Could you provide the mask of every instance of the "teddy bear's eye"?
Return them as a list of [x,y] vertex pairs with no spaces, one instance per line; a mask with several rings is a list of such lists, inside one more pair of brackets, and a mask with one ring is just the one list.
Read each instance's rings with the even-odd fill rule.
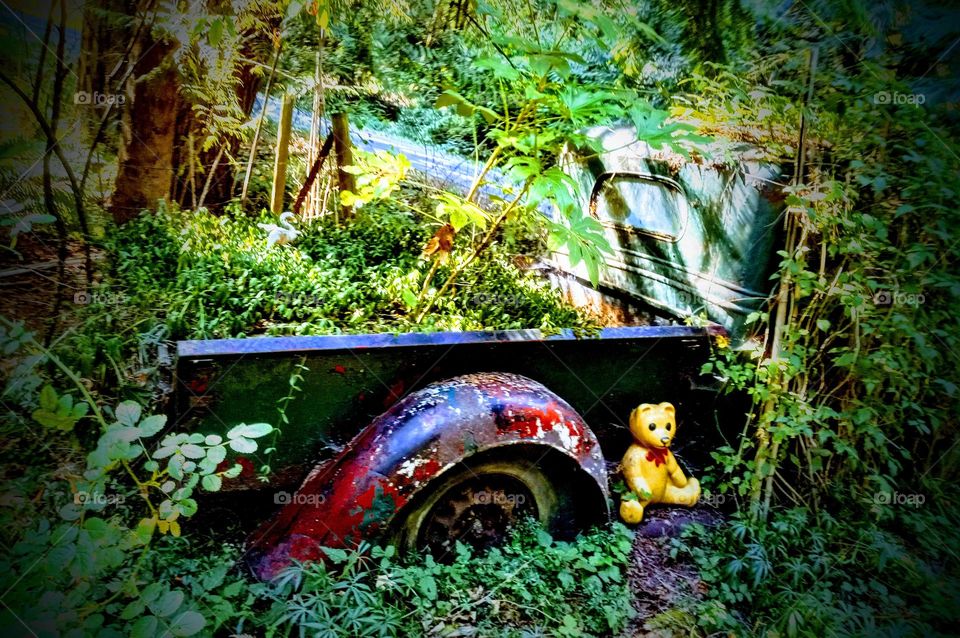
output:
[[671,425],[673,424],[668,423],[666,426],[666,430],[669,431],[671,430]]
[[656,424],[654,423],[650,423],[649,426],[648,425],[650,431],[654,431],[656,428]]

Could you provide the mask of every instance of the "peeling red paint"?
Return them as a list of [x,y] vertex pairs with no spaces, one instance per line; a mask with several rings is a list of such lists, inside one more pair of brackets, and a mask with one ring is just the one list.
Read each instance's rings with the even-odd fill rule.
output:
[[346,368],[342,365],[337,364],[339,365],[335,365],[332,369],[332,372],[342,375],[346,373]]
[[523,438],[540,438],[545,430],[550,430],[554,428],[559,412],[556,405],[551,403],[544,408],[524,408],[511,410],[503,409],[496,411],[497,426],[501,432],[514,433]]
[[417,466],[414,470],[412,477],[414,481],[424,481],[429,479],[438,473],[442,466],[436,459],[429,459],[427,462]]
[[458,377],[430,385],[397,401],[405,386],[401,379],[392,386],[388,402],[394,401],[389,409],[369,425],[333,461],[312,471],[297,493],[318,497],[307,503],[303,498],[289,504],[252,536],[247,560],[259,578],[271,579],[292,560],[317,560],[318,547],[347,547],[381,533],[410,499],[429,486],[445,468],[488,449],[520,442],[552,448],[574,459],[606,495],[606,471],[602,455],[587,453],[596,446],[596,438],[571,407],[540,384],[515,374],[483,373]]

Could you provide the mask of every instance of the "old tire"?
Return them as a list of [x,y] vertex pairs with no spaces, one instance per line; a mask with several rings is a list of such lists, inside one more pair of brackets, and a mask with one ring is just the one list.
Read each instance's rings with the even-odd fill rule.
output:
[[463,461],[434,479],[419,497],[399,512],[388,538],[391,543],[408,552],[426,551],[438,558],[451,557],[458,541],[480,550],[502,543],[514,526],[528,517],[537,521],[557,538],[570,538],[586,525],[602,520],[606,508],[604,495],[592,487],[593,483],[572,460],[545,446],[529,445],[512,445],[488,451]]

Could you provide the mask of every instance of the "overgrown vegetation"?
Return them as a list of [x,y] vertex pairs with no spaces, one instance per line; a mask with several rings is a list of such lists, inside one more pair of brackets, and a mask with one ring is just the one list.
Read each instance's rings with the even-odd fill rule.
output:
[[[159,339],[199,339],[286,334],[326,334],[448,330],[540,328],[550,333],[560,327],[588,330],[596,326],[592,320],[567,304],[536,271],[523,268],[539,259],[544,249],[543,228],[509,227],[503,244],[496,245],[485,260],[476,262],[422,321],[418,321],[410,296],[424,263],[422,252],[435,221],[385,200],[363,207],[349,226],[329,221],[306,226],[295,245],[268,247],[258,222],[270,221],[268,216],[251,217],[235,209],[223,215],[165,208],[123,226],[108,239],[114,276],[85,292],[91,303],[84,308],[87,324],[60,344],[61,355],[83,375],[109,385],[130,381],[117,363],[146,348],[142,363],[146,367]],[[438,276],[443,278],[450,268],[441,267]]]
[[[675,560],[696,566],[701,584],[658,618],[658,627],[692,635],[950,635],[960,623],[960,528],[956,508],[960,279],[957,273],[958,149],[949,16],[925,5],[801,2],[770,9],[738,2],[576,2],[565,0],[399,3],[314,0],[199,9],[185,3],[137,4],[133,17],[109,1],[86,16],[104,47],[73,76],[67,70],[66,11],[52,10],[46,34],[2,49],[3,99],[19,105],[0,145],[3,218],[11,270],[34,253],[58,262],[44,277],[53,294],[18,317],[44,329],[37,337],[19,322],[3,321],[2,571],[13,576],[3,590],[0,623],[14,635],[136,636],[246,633],[277,636],[437,635],[611,635],[623,630],[631,608],[626,578],[630,535],[623,527],[591,531],[572,543],[555,542],[535,527],[524,527],[503,547],[478,556],[461,547],[450,562],[398,558],[383,548],[330,552],[330,563],[291,567],[274,585],[253,584],[236,568],[241,550],[224,537],[203,535],[189,523],[221,483],[273,428],[266,424],[229,424],[229,435],[170,429],[153,405],[163,378],[156,347],[174,339],[443,330],[597,328],[529,267],[550,250],[564,247],[596,282],[609,249],[598,223],[576,205],[571,180],[555,164],[565,144],[590,145],[585,128],[628,123],[641,139],[676,161],[736,163],[744,154],[761,156],[787,170],[781,248],[769,307],[749,318],[759,338],[741,350],[718,347],[703,369],[748,401],[748,415],[721,415],[731,434],[700,475],[707,490],[731,505],[727,522],[707,529],[695,527],[668,544]],[[270,247],[257,224],[276,221],[260,207],[269,197],[271,170],[249,147],[256,90],[292,94],[314,110],[313,134],[297,143],[285,200],[294,201],[332,113],[469,156],[480,165],[468,190],[426,184],[397,156],[357,154],[353,166],[326,166],[297,241]],[[137,107],[70,105],[70,90],[135,96]],[[258,163],[249,201],[240,205],[238,176],[248,151]],[[353,191],[336,188],[337,168],[355,177]],[[86,271],[70,280],[70,245]],[[105,253],[96,272],[83,250]],[[39,177],[21,163],[42,155]],[[85,123],[79,133],[63,124],[67,115]],[[486,180],[502,188],[481,197]]]
[[[289,566],[272,584],[253,584],[239,573],[239,549],[225,540],[228,530],[206,536],[188,533],[205,494],[220,491],[223,480],[238,476],[242,466],[226,458],[257,452],[258,440],[274,431],[270,424],[237,424],[223,437],[213,434],[171,432],[163,415],[145,415],[137,402],[126,401],[113,408],[98,408],[79,379],[17,323],[0,327],[0,344],[8,355],[19,354],[21,365],[9,373],[5,397],[20,404],[47,433],[61,433],[64,449],[51,449],[42,436],[29,439],[32,464],[18,468],[5,461],[4,471],[19,470],[23,476],[4,486],[7,499],[1,519],[4,537],[14,550],[0,561],[5,572],[19,575],[3,592],[8,608],[0,617],[6,635],[19,635],[25,630],[42,635],[155,636],[211,635],[220,629],[269,636],[370,636],[447,635],[472,627],[486,635],[600,635],[621,629],[631,614],[624,564],[631,547],[630,534],[623,526],[590,532],[571,543],[556,541],[531,521],[517,528],[507,545],[479,555],[460,543],[451,559],[440,563],[430,557],[397,559],[392,548],[361,546],[351,551],[327,549],[331,562]],[[61,394],[42,379],[35,368],[50,362],[78,385]],[[18,497],[21,491],[40,482],[45,488],[33,501]],[[84,459],[80,441],[93,437],[98,441]],[[23,418],[6,422],[4,429],[31,427]],[[92,428],[77,425],[92,408]],[[67,457],[69,461],[50,473],[48,466]]]

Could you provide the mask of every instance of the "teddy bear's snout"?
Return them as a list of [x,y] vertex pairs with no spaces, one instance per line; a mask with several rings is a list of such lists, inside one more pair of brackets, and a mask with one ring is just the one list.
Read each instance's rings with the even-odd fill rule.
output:
[[670,438],[665,436],[661,438],[661,444],[662,442],[665,446],[666,445],[670,442]]

